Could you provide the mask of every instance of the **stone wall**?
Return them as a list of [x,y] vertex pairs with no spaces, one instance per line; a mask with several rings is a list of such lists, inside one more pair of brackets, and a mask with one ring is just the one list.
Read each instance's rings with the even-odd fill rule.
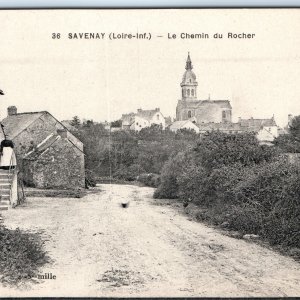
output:
[[177,121],[183,120],[187,120],[193,117],[197,119],[197,124],[215,122],[213,123],[230,122],[232,121],[232,115],[231,117],[232,112],[230,108],[226,108],[221,106],[217,103],[212,102],[206,102],[205,104],[199,105],[199,101],[192,102],[187,105],[187,104],[182,101],[179,101],[176,110],[176,117]]
[[24,180],[26,185],[41,188],[52,188],[73,189],[84,188],[85,184],[84,154],[77,148],[66,138],[60,138],[52,144],[48,149],[36,158],[31,160],[30,157],[23,160],[23,164]]
[[56,129],[63,129],[63,126],[59,123],[49,114],[45,113],[44,115],[35,121],[30,125],[16,137],[13,140],[15,145],[16,151],[17,156],[21,157],[25,154],[30,151],[52,133],[56,133]]

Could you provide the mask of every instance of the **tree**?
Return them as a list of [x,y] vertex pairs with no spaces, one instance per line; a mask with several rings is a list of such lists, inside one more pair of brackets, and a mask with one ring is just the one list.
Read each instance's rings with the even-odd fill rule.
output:
[[84,127],[92,127],[94,124],[93,120],[86,120],[83,124]]
[[298,116],[296,116],[293,118],[289,127],[289,130],[292,137],[296,140],[300,142],[300,115]]
[[292,120],[290,125],[289,128],[289,133],[287,134],[281,135],[277,137],[274,141],[275,146],[277,146],[281,151],[291,153],[300,153],[300,116],[295,116]]
[[111,127],[116,128],[122,127],[122,120],[121,119],[111,122]]
[[80,120],[78,116],[75,116],[71,119],[73,120],[69,123],[73,126],[76,127],[76,128],[80,126],[81,124]]

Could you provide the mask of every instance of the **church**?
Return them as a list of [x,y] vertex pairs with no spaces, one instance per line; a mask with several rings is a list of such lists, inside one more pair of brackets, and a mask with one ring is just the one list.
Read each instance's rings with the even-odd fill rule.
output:
[[229,100],[211,100],[210,97],[205,100],[201,100],[197,99],[197,88],[198,84],[196,78],[196,76],[192,69],[193,67],[191,59],[189,53],[188,55],[185,68],[186,70],[184,73],[183,78],[181,84],[181,97],[182,99],[178,101],[176,109],[176,121],[190,120],[198,125],[204,123],[228,123],[232,122],[232,108]]
[[[274,116],[269,119],[253,119],[255,118],[245,119],[239,118],[237,123],[232,123],[232,107],[229,100],[211,100],[210,97],[205,100],[197,100],[197,87],[198,85],[191,61],[190,55],[188,53],[184,75],[181,84],[181,100],[178,100],[176,111],[176,122],[172,123],[173,131],[175,131],[179,128],[192,129],[201,134],[215,130],[230,134],[234,133],[255,132],[260,143],[266,144],[270,145],[273,140],[280,134],[280,130],[275,121]],[[196,131],[193,126],[198,126]],[[189,123],[184,123],[185,121]]]

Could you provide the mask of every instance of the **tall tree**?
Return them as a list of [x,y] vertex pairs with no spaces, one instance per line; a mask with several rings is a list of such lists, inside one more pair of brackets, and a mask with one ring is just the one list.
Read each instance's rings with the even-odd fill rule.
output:
[[81,124],[80,120],[78,116],[74,116],[72,119],[72,122],[71,120],[70,124],[75,127],[79,127]]
[[292,137],[296,140],[300,142],[300,114],[299,116],[295,116],[292,120],[289,127],[290,133]]

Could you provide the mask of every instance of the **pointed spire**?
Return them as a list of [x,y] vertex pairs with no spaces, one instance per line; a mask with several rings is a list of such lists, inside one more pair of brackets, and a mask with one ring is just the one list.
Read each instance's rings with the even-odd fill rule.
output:
[[191,70],[193,68],[190,56],[190,54],[188,51],[188,57],[187,58],[186,65],[185,69],[187,70]]

